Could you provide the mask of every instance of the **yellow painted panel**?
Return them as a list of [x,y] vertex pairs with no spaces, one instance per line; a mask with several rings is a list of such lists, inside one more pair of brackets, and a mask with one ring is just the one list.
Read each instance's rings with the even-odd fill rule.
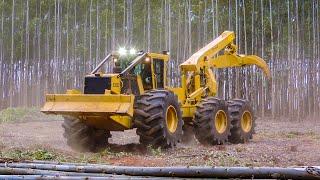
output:
[[130,95],[118,95],[108,94],[100,95],[76,94],[72,95],[60,94],[54,95],[46,95],[46,102],[41,111],[45,113],[52,113],[56,114],[71,113],[114,113],[126,114],[133,117],[133,108],[134,96]]
[[111,118],[111,119],[116,122],[122,126],[127,128],[127,129],[131,128],[132,121],[130,117],[126,116],[114,115],[109,117]]
[[82,121],[91,126],[93,126],[99,129],[105,129],[111,131],[122,131],[127,129],[131,129],[132,123],[132,119],[131,117],[119,114],[113,115],[108,114],[104,113],[100,114],[90,113],[86,113],[88,114],[71,114],[71,115],[81,119]]
[[194,105],[185,106],[187,105],[181,107],[182,113],[182,118],[193,118],[194,114],[196,110],[196,106]]
[[121,82],[122,84],[120,77],[116,76],[112,76],[111,79],[111,90],[113,93],[120,94],[121,90]]
[[153,59],[163,59],[164,61],[168,61],[169,59],[169,55],[156,53],[147,53],[147,56],[149,56]]
[[142,80],[140,75],[137,75],[137,82],[140,94],[143,94],[144,92],[144,90]]
[[182,103],[184,102],[186,98],[185,91],[183,88],[177,88],[179,87],[175,88],[168,87],[166,88],[174,92],[174,95],[175,93],[178,97],[179,102]]
[[68,89],[66,92],[66,94],[81,94],[81,91],[80,91],[76,89]]

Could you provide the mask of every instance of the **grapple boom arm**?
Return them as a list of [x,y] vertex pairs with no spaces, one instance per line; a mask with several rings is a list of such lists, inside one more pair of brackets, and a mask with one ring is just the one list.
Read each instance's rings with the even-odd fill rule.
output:
[[245,55],[229,54],[225,54],[209,60],[210,66],[214,67],[215,68],[222,68],[237,67],[241,67],[251,65],[255,65],[262,69],[262,70],[267,77],[270,78],[270,70],[266,62],[261,58],[257,56],[253,55]]
[[180,69],[187,71],[199,71],[204,65],[205,67],[204,61],[205,59],[209,59],[217,54],[227,46],[232,43],[235,37],[234,33],[230,31],[226,31],[221,34],[221,35],[201,49],[195,53],[187,60],[180,65]]
[[[257,56],[253,55],[239,55],[237,52],[237,46],[233,42],[235,38],[234,32],[230,31],[225,31],[218,37],[195,53],[188,59],[180,65],[181,73],[181,88],[184,92],[184,96],[180,99],[184,101],[186,106],[194,102],[198,102],[201,100],[201,96],[205,93],[206,95],[215,96],[217,92],[217,84],[212,68],[220,68],[241,67],[251,65],[255,65],[262,69],[262,70],[267,77],[270,78],[270,72],[269,68],[267,64],[264,60]],[[223,51],[225,55],[221,55],[218,53]]]

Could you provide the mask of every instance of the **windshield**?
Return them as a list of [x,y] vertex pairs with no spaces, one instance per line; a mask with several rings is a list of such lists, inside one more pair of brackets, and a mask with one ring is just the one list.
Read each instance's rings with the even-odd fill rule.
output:
[[[145,58],[146,53],[142,53],[144,54],[136,55],[117,56],[113,56],[110,54],[108,54],[103,61],[101,61],[97,67],[91,72],[91,74],[95,74],[102,66],[105,71],[103,72],[108,72],[124,74],[131,71],[135,71],[131,73],[133,73],[138,74],[141,68],[137,65],[143,60],[144,56]],[[107,64],[106,63],[111,56],[111,63],[113,63],[113,65]],[[135,66],[138,66],[138,67],[135,68]],[[110,68],[112,68],[113,67],[112,71]]]
[[129,55],[125,56],[120,56],[117,61],[119,62],[115,63],[115,65],[119,67],[123,70],[127,68],[133,61],[137,56],[138,55]]
[[[142,54],[138,56],[136,56],[134,60],[130,59],[127,59],[127,57],[124,57],[123,60],[124,62],[119,61],[119,63],[114,64],[116,65],[120,65],[121,69],[121,74],[127,74],[125,73],[132,71],[130,70],[137,71],[135,70],[139,71],[140,67],[138,66],[137,65],[143,60],[146,55],[146,53],[145,53],[143,54]],[[126,68],[124,69],[122,69],[122,66]],[[136,65],[137,67],[138,68],[134,68]],[[135,72],[133,73],[137,73],[139,72]]]

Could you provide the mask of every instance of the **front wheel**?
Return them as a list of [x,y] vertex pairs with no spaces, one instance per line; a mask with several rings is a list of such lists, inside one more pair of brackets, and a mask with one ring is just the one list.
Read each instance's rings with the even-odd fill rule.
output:
[[111,135],[110,132],[105,130],[99,129],[89,126],[83,122],[79,119],[71,116],[65,116],[64,119],[62,126],[64,128],[64,132],[63,136],[67,139],[67,144],[74,150],[82,152],[98,152],[104,149],[108,143],[108,138],[112,136]]
[[183,124],[181,111],[179,105],[177,96],[173,92],[165,90],[154,90],[146,92],[139,97],[138,96],[134,106],[134,124],[137,129],[137,133],[140,137],[140,143],[146,145],[150,145],[154,147],[160,147],[164,148],[173,147],[181,140],[182,132],[182,128]]

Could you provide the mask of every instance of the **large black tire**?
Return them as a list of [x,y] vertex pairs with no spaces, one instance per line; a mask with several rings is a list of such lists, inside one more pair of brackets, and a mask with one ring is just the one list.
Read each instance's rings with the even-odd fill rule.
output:
[[73,149],[77,151],[84,152],[98,152],[104,149],[108,143],[108,138],[112,136],[111,135],[110,132],[105,130],[99,129],[89,126],[82,122],[78,119],[74,117],[69,116],[65,116],[64,118],[64,122],[62,125],[63,129],[64,127],[64,132],[63,136],[67,139],[67,144]]
[[[134,126],[137,127],[136,133],[140,136],[140,143],[144,145],[150,145],[154,147],[158,147],[165,148],[174,147],[180,141],[182,134],[182,128],[183,124],[181,112],[177,96],[173,92],[165,90],[151,90],[139,96],[136,101],[134,105]],[[167,114],[172,115],[174,112],[176,120],[175,123],[168,125],[167,120]]]
[[[225,101],[214,97],[210,97],[203,99],[197,107],[195,114],[194,121],[194,131],[196,139],[202,144],[207,145],[211,145],[224,144],[228,139],[229,134],[230,136],[230,131],[231,125]],[[222,119],[222,121],[218,121],[217,119]],[[218,122],[224,122],[221,124]]]
[[232,126],[231,130],[231,134],[228,139],[230,143],[244,143],[252,139],[254,133],[255,123],[255,117],[252,109],[248,101],[247,100],[239,99],[235,99],[227,101],[228,107],[228,109],[230,116]]

